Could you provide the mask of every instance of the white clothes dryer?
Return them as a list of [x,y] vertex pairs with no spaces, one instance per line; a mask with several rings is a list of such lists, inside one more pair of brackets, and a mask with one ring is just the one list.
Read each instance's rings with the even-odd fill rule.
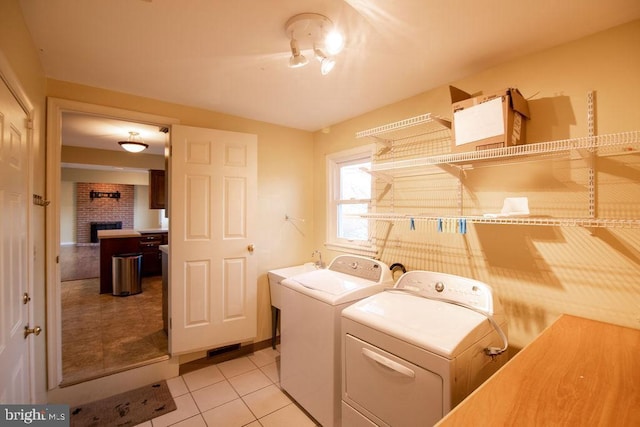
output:
[[393,289],[364,299],[346,308],[342,313],[343,348],[342,403],[342,425],[351,427],[356,426],[432,426],[507,361],[507,323],[500,304],[489,286],[476,280],[436,272],[412,271],[402,275]]
[[380,261],[353,255],[337,256],[327,268],[300,274],[282,281],[281,296],[281,387],[324,427],[340,426],[341,396],[341,311],[352,303],[393,286],[393,281],[389,267]]

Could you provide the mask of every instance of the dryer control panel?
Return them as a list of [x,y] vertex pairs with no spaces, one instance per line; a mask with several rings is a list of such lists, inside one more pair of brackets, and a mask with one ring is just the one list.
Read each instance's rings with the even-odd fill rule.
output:
[[331,263],[328,268],[330,270],[358,277],[378,283],[392,280],[391,272],[388,266],[384,263],[380,261],[368,258],[352,255],[337,256]]
[[443,273],[426,271],[410,271],[402,276],[393,288],[398,289],[403,289],[418,294],[423,297],[437,300],[441,300],[473,307],[484,311],[490,314],[494,314],[494,304],[492,291],[489,285],[473,279]]

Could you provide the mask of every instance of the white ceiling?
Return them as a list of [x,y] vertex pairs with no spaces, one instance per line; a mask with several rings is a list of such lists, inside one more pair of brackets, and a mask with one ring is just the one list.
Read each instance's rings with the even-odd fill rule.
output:
[[[519,56],[560,44],[640,17],[640,0],[624,0],[341,0],[20,0],[24,15],[48,77],[206,109],[304,130],[315,131],[486,69]],[[329,17],[346,37],[346,49],[336,57],[337,65],[329,75],[321,76],[316,60],[299,69],[288,68],[289,40],[283,25],[293,15],[304,12],[320,13]],[[311,58],[306,46],[300,45],[304,54]]]
[[165,146],[169,137],[167,133],[161,131],[161,127],[102,117],[100,116],[68,112],[63,112],[61,134],[62,144],[66,146],[85,147],[104,150],[123,151],[117,142],[129,139],[129,132],[137,132],[144,143],[148,144],[149,148],[143,152],[147,154],[164,155]]

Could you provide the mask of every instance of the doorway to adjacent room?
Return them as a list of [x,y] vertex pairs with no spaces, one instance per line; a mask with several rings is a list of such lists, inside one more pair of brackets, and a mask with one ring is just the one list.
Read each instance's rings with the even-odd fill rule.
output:
[[[60,346],[60,357],[55,361],[49,360],[49,366],[55,366],[59,376],[50,375],[50,387],[73,385],[117,372],[134,368],[168,358],[168,337],[163,325],[162,308],[163,287],[161,274],[147,275],[142,279],[143,293],[122,297],[100,292],[100,244],[83,232],[78,232],[76,206],[77,186],[84,181],[95,185],[129,185],[135,199],[130,215],[136,219],[121,222],[118,210],[124,204],[115,199],[113,217],[128,228],[159,228],[167,224],[164,211],[149,209],[148,169],[127,166],[115,167],[107,161],[104,165],[96,164],[95,156],[85,165],[75,156],[72,162],[62,162],[62,154],[56,168],[60,171],[57,185],[61,202],[57,224],[58,234],[57,242],[59,278],[54,296],[58,302],[60,327],[57,337],[50,341],[57,341]],[[165,129],[161,136],[168,142],[167,126],[130,121],[126,118],[102,117],[89,112],[87,124],[96,129],[114,129],[118,126],[151,126]],[[62,114],[60,151],[65,150],[65,126],[84,122],[78,118],[83,112],[73,111],[70,116]],[[100,146],[93,147],[91,139],[87,138],[86,145],[81,150],[100,150]],[[66,124],[66,117],[73,117]],[[118,138],[114,135],[114,146]],[[116,153],[119,157],[125,153]]]

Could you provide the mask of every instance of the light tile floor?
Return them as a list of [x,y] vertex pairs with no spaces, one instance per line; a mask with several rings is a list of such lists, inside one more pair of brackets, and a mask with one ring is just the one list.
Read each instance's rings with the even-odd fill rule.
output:
[[168,385],[177,407],[176,411],[171,412],[139,425],[141,427],[161,427],[168,426],[191,427],[210,427],[214,426],[233,427],[247,426],[252,427],[295,427],[316,426],[315,422],[284,393],[280,390],[279,375],[279,351],[267,348],[245,356],[213,365],[167,380]]

